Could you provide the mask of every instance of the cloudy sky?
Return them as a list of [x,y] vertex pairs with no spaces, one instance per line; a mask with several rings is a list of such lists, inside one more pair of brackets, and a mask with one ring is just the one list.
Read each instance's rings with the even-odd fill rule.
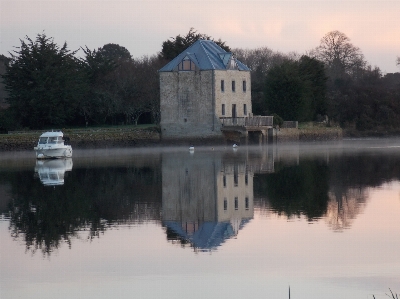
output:
[[338,30],[346,34],[354,45],[360,48],[369,64],[379,67],[384,73],[400,71],[400,67],[396,65],[396,57],[400,55],[400,0],[282,0],[278,1],[264,0],[172,0],[127,0],[123,1],[87,0],[49,0],[45,1],[31,0],[0,0],[0,53],[8,56],[13,47],[21,45],[19,40],[27,36],[34,38],[39,33],[45,32],[48,37],[53,37],[55,42],[60,45],[67,41],[69,49],[74,50],[87,46],[91,49],[96,49],[108,43],[118,44],[128,49],[134,58],[154,54],[160,51],[162,42],[179,34],[185,35],[191,27],[216,39],[221,38],[231,48],[248,48],[267,47],[275,51],[303,53],[319,45],[321,38],[330,31]]

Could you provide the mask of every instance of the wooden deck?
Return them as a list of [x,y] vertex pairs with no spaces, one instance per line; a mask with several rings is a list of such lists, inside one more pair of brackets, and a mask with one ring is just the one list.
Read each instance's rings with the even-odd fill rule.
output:
[[221,130],[224,134],[226,138],[239,140],[243,140],[247,145],[250,139],[256,139],[256,143],[263,144],[268,143],[268,138],[273,136],[273,116],[251,116],[249,117],[222,117],[220,118],[222,126]]
[[253,131],[266,130],[273,127],[273,116],[252,116],[250,117],[234,117],[236,118],[228,117],[222,117],[220,118],[222,125],[222,130],[228,130]]

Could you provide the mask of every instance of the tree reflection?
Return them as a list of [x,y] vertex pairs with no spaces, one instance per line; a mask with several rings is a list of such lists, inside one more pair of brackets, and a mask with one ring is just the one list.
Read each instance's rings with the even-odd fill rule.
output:
[[336,231],[341,231],[350,228],[353,221],[364,209],[366,205],[367,196],[365,189],[350,188],[345,191],[345,194],[336,194],[333,192],[329,192],[329,198],[327,210],[325,220],[330,228]]
[[269,174],[259,174],[254,176],[254,183],[255,193],[261,194],[267,197],[271,208],[275,212],[279,214],[284,214],[290,217],[300,216],[302,214],[306,216],[310,221],[314,219],[319,218],[326,212],[327,206],[329,186],[328,183],[329,173],[327,165],[323,161],[311,159],[300,160],[299,165],[293,165],[285,167],[283,164],[279,165],[275,165],[275,173]]
[[74,169],[72,174],[68,176],[64,185],[53,187],[43,186],[38,178],[33,178],[32,171],[24,171],[13,173],[0,177],[0,180],[7,180],[11,185],[11,194],[12,200],[9,204],[10,218],[10,231],[13,238],[25,240],[27,250],[33,253],[39,250],[45,255],[49,255],[63,243],[71,244],[71,238],[79,238],[79,231],[88,231],[88,240],[97,237],[111,226],[119,224],[130,224],[146,221],[150,219],[159,220],[161,200],[160,169],[144,167],[139,168],[121,167],[107,167],[109,168]]
[[254,193],[260,207],[277,213],[281,215],[285,215],[289,218],[304,215],[310,221],[324,217],[329,227],[338,232],[350,227],[355,218],[364,211],[368,198],[367,188],[380,186],[385,183],[400,179],[400,155],[396,153],[389,154],[384,152],[375,151],[365,152],[330,154],[329,158],[322,156],[311,156],[299,153],[298,163],[293,163],[293,156],[287,162],[283,156],[275,165],[275,172],[268,174],[255,174],[254,179]]
[[[165,227],[168,240],[203,250],[211,250],[223,244],[227,239],[237,236],[241,228],[253,218],[254,210],[264,209],[266,213],[275,213],[289,217],[306,217],[310,222],[323,218],[331,229],[338,231],[350,228],[354,220],[362,212],[368,201],[367,188],[400,179],[400,153],[369,152],[318,154],[307,154],[297,149],[288,153],[261,149],[258,151],[221,151],[203,152],[197,151],[193,154],[161,154],[158,159],[146,158],[134,165],[113,164],[78,167],[66,172],[64,185],[44,186],[38,177],[34,177],[32,169],[0,170],[0,195],[7,194],[11,236],[24,241],[28,251],[49,254],[65,243],[71,246],[72,239],[84,236],[90,240],[99,236],[111,227],[118,225],[128,225],[156,221]],[[0,208],[4,209],[6,201],[2,198]]]

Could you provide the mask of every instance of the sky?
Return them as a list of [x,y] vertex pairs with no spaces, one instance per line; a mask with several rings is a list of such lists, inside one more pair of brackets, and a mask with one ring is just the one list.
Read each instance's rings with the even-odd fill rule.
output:
[[278,1],[264,0],[157,0],[109,0],[49,0],[45,1],[31,0],[0,0],[0,54],[8,56],[20,43],[27,36],[33,39],[39,34],[44,33],[60,46],[66,42],[70,50],[77,50],[87,46],[91,51],[112,42],[126,48],[134,58],[154,55],[161,51],[162,42],[178,35],[185,35],[191,28],[225,42],[229,47],[253,49],[263,47],[284,53],[295,52],[303,54],[319,45],[322,37],[330,31],[338,30],[347,35],[354,46],[359,47],[369,65],[379,67],[384,74],[400,71],[400,66],[396,66],[396,59],[400,54],[400,0],[282,0]]

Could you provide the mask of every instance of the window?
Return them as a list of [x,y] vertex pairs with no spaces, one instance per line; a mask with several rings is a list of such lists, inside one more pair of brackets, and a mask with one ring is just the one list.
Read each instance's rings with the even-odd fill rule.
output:
[[185,57],[178,65],[178,70],[181,71],[194,71],[196,69],[196,65],[187,57]]
[[56,144],[57,142],[57,137],[49,137],[48,143],[51,144]]
[[237,187],[238,185],[238,173],[234,173],[234,186]]
[[248,183],[248,175],[246,172],[245,177],[245,184],[247,187]]
[[227,208],[227,204],[228,206],[227,200],[228,199],[224,198],[224,209],[226,212]]
[[236,163],[234,166],[234,186],[237,187],[238,185],[238,166]]
[[249,208],[249,199],[247,196],[245,199],[245,209],[248,210]]
[[226,177],[227,176],[223,175],[223,187],[226,187]]
[[235,209],[236,210],[238,210],[238,197],[235,197],[234,203]]
[[222,104],[222,115],[225,115],[225,104]]
[[221,80],[221,92],[224,92],[224,80]]
[[235,92],[235,81],[232,81],[232,92]]
[[243,80],[243,92],[246,92],[246,82],[247,81]]
[[243,106],[244,115],[246,116],[247,114],[247,106],[245,103]]
[[228,66],[227,64],[227,69],[233,70],[238,68],[237,67],[237,66],[235,61],[233,57],[230,59]]

